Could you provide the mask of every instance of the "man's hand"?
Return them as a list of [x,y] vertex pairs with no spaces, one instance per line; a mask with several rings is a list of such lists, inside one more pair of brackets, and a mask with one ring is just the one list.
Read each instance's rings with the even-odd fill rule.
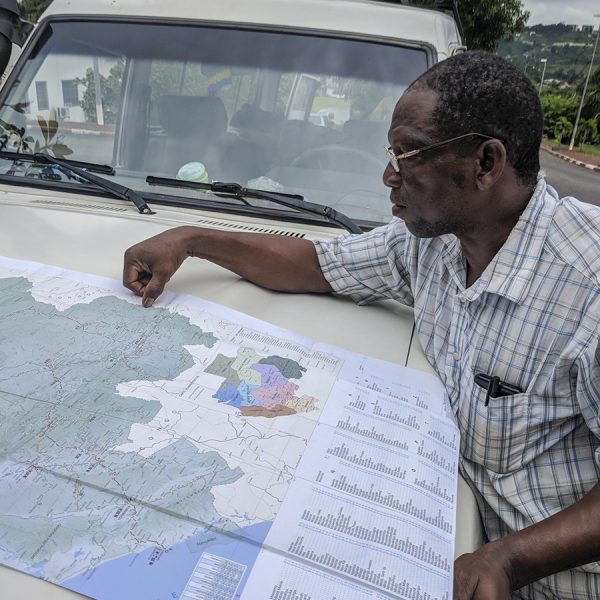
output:
[[187,238],[185,234],[186,227],[172,229],[157,235],[131,247],[125,252],[123,274],[123,285],[142,298],[143,307],[151,307],[157,298],[163,291],[166,284],[188,256]]
[[462,555],[455,561],[454,578],[454,600],[507,600],[510,596],[510,592],[552,574],[600,560],[600,483],[597,483],[583,498],[572,505],[537,523],[487,544],[471,554]]
[[227,269],[253,283],[270,290],[299,293],[329,293],[333,291],[321,270],[314,245],[310,240],[270,234],[223,231],[193,226],[183,226],[162,233],[133,246],[126,251],[124,259],[123,285],[140,296],[145,307],[150,307],[162,292],[166,284],[188,256],[206,260]]
[[454,566],[454,600],[506,600],[510,599],[511,585],[509,561],[505,559],[502,551],[498,548],[498,544],[489,543],[473,553],[465,554],[456,559]]

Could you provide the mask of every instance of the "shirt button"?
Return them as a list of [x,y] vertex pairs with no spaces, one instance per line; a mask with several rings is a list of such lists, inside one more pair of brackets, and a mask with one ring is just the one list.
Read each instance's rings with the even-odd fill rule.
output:
[[455,361],[459,361],[460,357],[460,354],[458,352],[454,352],[452,355],[452,356]]

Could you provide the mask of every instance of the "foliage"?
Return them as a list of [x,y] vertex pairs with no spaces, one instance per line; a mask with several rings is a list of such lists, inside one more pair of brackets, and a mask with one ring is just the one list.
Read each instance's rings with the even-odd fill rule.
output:
[[596,145],[583,144],[577,148],[578,150],[586,153],[591,155],[600,157],[600,146]]
[[568,143],[572,134],[573,130],[573,125],[566,117],[562,116],[557,120],[554,130],[554,136],[556,140],[560,143]]
[[59,124],[56,118],[55,111],[51,108],[48,121],[39,115],[37,119],[45,142],[45,144],[41,144],[36,140],[33,151],[36,153],[51,153],[57,158],[63,158],[68,155],[73,154],[73,150],[63,143],[63,136],[58,133]]
[[[381,86],[374,86],[372,83],[358,80],[344,80],[340,79],[339,89],[350,103],[350,118],[354,119],[377,120],[388,121],[395,105],[397,92],[394,86],[387,87]],[[384,118],[381,113],[385,114]]]
[[31,152],[31,145],[34,140],[29,136],[25,137],[26,130],[25,113],[28,103],[22,102],[6,106],[11,109],[16,113],[17,118],[13,120],[9,120],[5,117],[6,109],[2,112],[4,118],[0,118],[0,150],[10,149],[19,152]]
[[578,105],[578,100],[572,91],[552,90],[554,91],[544,91],[541,96],[541,101],[544,117],[544,136],[552,137],[555,131],[556,125],[562,116],[572,123],[576,122],[575,121]]
[[41,116],[36,117],[44,140],[42,144],[31,136],[26,136],[26,130],[24,116],[28,103],[19,103],[6,106],[13,110],[19,116],[23,118],[23,123],[19,125],[0,118],[0,149],[4,150],[9,147],[13,151],[23,153],[43,153],[52,154],[57,158],[62,158],[74,152],[63,142],[63,136],[58,133],[59,125],[54,108],[50,110],[49,117],[47,121]]
[[[98,78],[100,82],[100,93],[105,124],[115,124],[118,113],[124,68],[124,61],[118,60],[114,66],[110,69],[108,77],[98,73]],[[76,79],[77,83],[85,87],[80,104],[89,122],[97,122],[96,99],[96,93],[94,71],[91,67],[86,70],[85,77]]]
[[525,11],[521,0],[475,0],[467,2],[462,2],[459,6],[459,12],[463,26],[467,45],[471,49],[477,49],[495,52],[500,39],[509,39],[523,30],[529,17],[530,13]]
[[[589,81],[583,108],[582,109],[582,116],[586,118],[595,118],[596,120],[600,120],[600,68],[599,66],[591,76]],[[578,87],[578,93],[583,93],[583,87],[584,83],[582,82]]]
[[579,123],[575,141],[577,145],[582,145],[586,143],[595,142],[597,138],[598,132],[597,127],[597,123],[595,119],[582,119]]
[[[565,117],[571,124],[575,123],[578,108],[582,97],[584,84],[592,57],[596,34],[588,31],[577,31],[572,26],[559,24],[528,27],[523,35],[511,42],[501,42],[499,53],[525,72],[531,79],[535,86],[539,86],[544,65],[541,61],[544,57],[547,61],[541,100],[544,116],[544,135],[552,138],[560,116]],[[600,143],[600,137],[597,130],[600,117],[600,68],[596,68],[589,81],[575,140],[581,145],[582,141]]]
[[[495,52],[501,39],[510,39],[517,33],[523,31],[530,14],[524,8],[522,0],[461,0],[458,7],[466,44],[469,49],[477,49]],[[420,0],[411,3],[427,7],[433,7],[438,4],[438,0]],[[406,0],[387,0],[397,4],[404,4]]]
[[22,15],[25,19],[33,22],[37,21],[46,8],[51,4],[52,0],[20,0],[19,4]]
[[516,36],[512,41],[502,40],[498,48],[498,53],[524,71],[537,86],[539,84],[544,66],[540,59],[546,58],[545,85],[561,84],[577,85],[585,79],[591,59],[595,40],[595,36],[588,32],[576,31],[566,25],[538,25],[531,27],[527,27],[523,33]]

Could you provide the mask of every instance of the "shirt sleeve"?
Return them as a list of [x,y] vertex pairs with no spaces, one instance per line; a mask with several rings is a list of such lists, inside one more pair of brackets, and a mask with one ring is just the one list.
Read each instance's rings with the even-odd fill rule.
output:
[[[576,362],[577,370],[577,378],[575,388],[576,397],[583,417],[588,427],[598,440],[600,444],[600,335],[597,327],[596,332],[591,338]],[[596,465],[600,468],[600,445],[595,449],[595,457]]]
[[366,304],[383,299],[395,299],[409,306],[413,306],[413,295],[411,289],[411,279],[406,265],[405,256],[410,237],[402,221],[396,219],[388,225],[377,228],[368,233],[338,237],[333,240],[319,240],[314,242],[320,265],[324,275],[336,294],[349,296],[359,304]]

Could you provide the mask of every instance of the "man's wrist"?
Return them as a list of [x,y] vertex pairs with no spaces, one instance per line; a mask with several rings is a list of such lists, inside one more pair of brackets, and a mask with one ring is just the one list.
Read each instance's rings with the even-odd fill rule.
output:
[[202,240],[206,237],[211,234],[211,230],[193,226],[181,226],[172,230],[176,235],[176,243],[181,248],[181,252],[184,258],[193,257],[203,258],[202,247]]
[[505,575],[510,584],[510,590],[516,590],[527,582],[521,583],[518,580],[517,568],[514,566],[519,564],[515,557],[514,547],[514,540],[511,535],[488,543],[478,550],[485,554],[491,562],[497,566]]

